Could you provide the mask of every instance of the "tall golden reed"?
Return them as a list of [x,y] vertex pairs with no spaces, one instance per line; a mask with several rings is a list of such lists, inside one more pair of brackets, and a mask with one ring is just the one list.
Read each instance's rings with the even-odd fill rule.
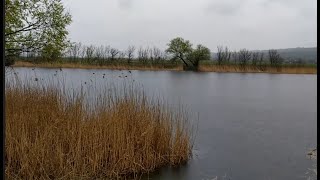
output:
[[12,81],[6,84],[5,95],[5,116],[6,120],[5,137],[5,176],[9,179],[84,179],[136,177],[142,173],[149,173],[163,166],[176,166],[186,162],[191,157],[192,141],[191,129],[186,111],[170,109],[162,100],[152,100],[143,93],[132,88],[124,88],[122,95],[114,91],[107,91],[96,96],[99,101],[90,105],[84,101],[86,94],[60,90],[60,87],[48,85],[33,86],[29,83],[21,84]]

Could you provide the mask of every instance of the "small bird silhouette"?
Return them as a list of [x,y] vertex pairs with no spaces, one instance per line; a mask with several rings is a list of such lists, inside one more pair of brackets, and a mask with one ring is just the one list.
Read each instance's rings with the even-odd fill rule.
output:
[[62,71],[61,67],[60,70],[61,71]]
[[127,77],[126,75],[125,77]]
[[34,70],[34,68],[31,69]]
[[38,81],[38,78],[35,78],[35,81]]
[[129,72],[130,73],[131,73],[130,69]]
[[93,74],[95,74],[94,72]]

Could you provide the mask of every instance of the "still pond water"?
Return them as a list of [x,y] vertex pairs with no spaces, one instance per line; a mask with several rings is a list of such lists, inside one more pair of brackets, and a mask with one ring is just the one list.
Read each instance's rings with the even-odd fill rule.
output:
[[208,180],[215,179],[247,180],[251,179],[258,180],[284,180],[307,179],[308,168],[312,168],[315,163],[306,156],[307,151],[316,147],[317,135],[317,105],[316,101],[317,95],[317,75],[260,74],[242,73],[205,73],[162,71],[137,71],[101,70],[61,69],[23,68],[14,68],[18,76],[23,80],[39,78],[39,81],[54,80],[63,80],[67,88],[78,89],[82,86],[97,86],[112,82],[130,81],[143,87],[147,94],[161,96],[172,104],[181,103],[194,113],[199,113],[198,129],[192,158],[187,165],[177,169],[164,169],[148,177],[152,179]]

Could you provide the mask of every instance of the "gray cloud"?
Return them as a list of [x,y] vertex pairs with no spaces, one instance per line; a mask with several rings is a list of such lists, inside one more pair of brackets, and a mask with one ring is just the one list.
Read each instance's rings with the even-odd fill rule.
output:
[[73,22],[68,28],[70,33],[69,37],[71,41],[81,42],[85,44],[108,45],[121,49],[126,49],[128,45],[143,46],[156,46],[162,49],[166,48],[166,44],[173,38],[179,36],[189,40],[194,44],[201,43],[214,51],[218,45],[228,46],[233,50],[242,48],[257,49],[298,47],[316,46],[317,31],[316,12],[316,0],[244,0],[127,0],[109,0],[105,1],[97,0],[90,0],[90,4],[85,0],[62,0],[67,6],[73,17]]
[[219,14],[223,16],[235,15],[239,12],[242,7],[243,3],[245,3],[245,1],[235,1],[226,0],[222,1],[215,1],[211,2],[205,7],[205,11],[209,13],[215,13]]
[[122,9],[130,9],[133,5],[133,0],[118,0],[119,7]]

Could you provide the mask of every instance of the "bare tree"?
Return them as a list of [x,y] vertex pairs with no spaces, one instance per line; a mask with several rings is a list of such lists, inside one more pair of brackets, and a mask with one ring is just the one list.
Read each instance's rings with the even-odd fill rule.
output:
[[223,46],[217,46],[217,51],[218,49],[217,54],[217,59],[218,65],[221,65],[224,59]]
[[126,54],[128,58],[128,63],[132,63],[131,62],[134,57],[135,46],[134,48],[134,46],[129,46],[126,52]]
[[218,65],[220,65],[224,62],[229,63],[231,58],[232,53],[228,48],[228,47],[223,48],[223,46],[218,46],[217,49],[218,49],[217,56]]
[[95,52],[94,59],[101,65],[103,64],[105,56],[104,55],[104,46],[100,46],[95,48]]
[[263,62],[264,62],[264,53],[262,52],[260,53],[259,62],[259,66],[260,70],[264,71],[265,70],[265,66]]
[[93,45],[89,45],[91,46],[86,47],[85,55],[87,62],[88,62],[93,59],[94,55],[95,49]]
[[156,59],[160,59],[161,55],[161,50],[159,48],[155,47],[153,47],[153,57]]
[[161,57],[161,53],[162,53],[160,49],[156,47],[153,47],[152,51],[153,55],[151,56],[155,59],[153,59],[155,63],[160,63],[161,59],[162,61]]
[[84,59],[86,55],[86,48],[87,48],[84,44],[80,49],[79,55],[81,59]]
[[104,52],[104,47],[102,46],[98,46],[100,47],[96,47],[95,50],[95,58],[98,60],[100,60],[104,58],[104,54],[103,56]]
[[225,50],[223,54],[224,54],[223,57],[224,55],[224,59],[226,63],[229,63],[231,58],[232,52],[227,48],[229,47],[225,47]]
[[239,52],[235,51],[233,52],[232,52],[231,56],[234,62],[234,64],[237,64],[238,62],[238,53]]
[[110,46],[108,45],[104,47],[104,52],[103,50],[104,57],[105,59],[109,59],[110,57]]
[[270,49],[268,52],[270,64],[271,66],[280,67],[283,61],[283,60],[277,50],[273,49]]
[[141,46],[138,51],[138,60],[142,62],[142,63],[146,63],[148,60],[148,49],[143,49]]
[[111,48],[110,51],[110,58],[113,62],[114,61],[116,57],[119,53],[119,50],[114,48]]
[[153,49],[149,47],[147,47],[146,50],[147,50],[148,58],[150,61],[151,62],[155,61],[154,60],[153,53]]
[[255,66],[256,66],[259,60],[259,54],[261,53],[257,52],[253,52],[252,55],[252,65]]
[[74,60],[79,57],[80,57],[81,50],[82,46],[83,45],[79,42],[80,43],[73,43],[75,44],[71,45],[70,50],[71,55],[73,59]]
[[241,49],[239,52],[238,59],[239,57],[239,62],[242,67],[245,67],[248,63],[251,58],[251,52],[246,49]]

